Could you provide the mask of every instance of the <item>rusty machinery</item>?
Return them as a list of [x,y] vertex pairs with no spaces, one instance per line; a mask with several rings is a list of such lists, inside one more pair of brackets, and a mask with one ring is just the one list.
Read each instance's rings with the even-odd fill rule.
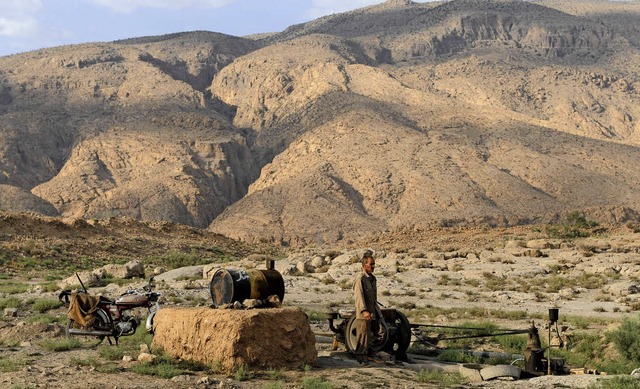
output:
[[[370,346],[370,350],[374,352],[384,351],[395,356],[397,360],[407,360],[406,352],[410,344],[412,335],[411,329],[411,325],[405,315],[393,308],[382,308],[381,311],[384,320],[379,320],[382,327],[382,336],[375,338]],[[356,324],[355,310],[342,310],[338,312],[332,311],[325,312],[325,316],[328,320],[330,329],[334,332],[334,348],[337,348],[337,343],[343,343],[349,352],[354,353],[357,345]],[[333,324],[336,319],[342,319],[337,327]]]
[[[407,350],[412,342],[435,346],[439,341],[521,334],[528,334],[527,346],[523,353],[524,371],[532,375],[559,373],[564,372],[564,360],[551,358],[551,346],[546,348],[542,347],[538,330],[534,323],[527,329],[490,331],[486,328],[478,328],[423,324],[412,324],[402,312],[393,308],[381,308],[383,319],[379,322],[382,328],[381,335],[373,340],[369,350],[375,352],[384,351],[394,356],[396,360],[408,361]],[[275,269],[273,260],[267,260],[267,270],[250,269],[243,270],[217,269],[210,282],[210,292],[214,306],[218,307],[227,304],[248,299],[265,299],[276,294],[281,302],[285,293],[284,281],[281,274]],[[337,349],[339,343],[344,344],[349,352],[354,353],[357,345],[357,340],[354,310],[325,311],[325,316],[334,335],[334,349]],[[441,334],[430,338],[421,334],[420,328],[451,329],[474,331],[474,334],[446,337]],[[549,312],[549,346],[551,342],[551,328],[555,323],[557,333],[558,309],[553,307]],[[341,321],[336,325],[337,320]]]
[[[542,347],[538,330],[534,323],[527,329],[498,330],[492,331],[485,328],[466,327],[410,323],[404,314],[394,308],[381,308],[384,319],[381,323],[383,328],[381,337],[375,339],[369,348],[374,352],[385,351],[394,356],[396,360],[407,361],[407,350],[412,342],[434,346],[440,341],[522,334],[528,334],[527,346],[523,354],[524,372],[532,376],[544,374],[559,374],[565,371],[564,360],[557,358],[551,358],[551,328],[555,323],[557,333],[558,308],[549,309],[549,347],[545,348]],[[354,353],[356,348],[357,342],[354,310],[344,310],[336,311],[330,310],[325,312],[325,316],[334,335],[334,349],[337,349],[338,343],[343,343],[349,352]],[[421,328],[450,329],[473,331],[473,334],[447,337],[441,334],[435,337],[429,338],[419,333]],[[341,320],[337,327],[333,322],[337,320]],[[547,351],[547,357],[543,356]]]
[[218,269],[214,274],[210,282],[210,293],[213,301],[213,305],[217,307],[235,302],[242,302],[247,299],[266,299],[273,295],[277,295],[281,303],[283,301],[285,292],[284,282],[281,274],[275,268],[273,260],[267,260],[267,270],[252,269],[242,270]]

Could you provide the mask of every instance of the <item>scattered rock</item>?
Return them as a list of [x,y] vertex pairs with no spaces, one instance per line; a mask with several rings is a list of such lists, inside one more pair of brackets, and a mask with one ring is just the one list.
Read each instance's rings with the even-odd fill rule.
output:
[[140,353],[137,358],[138,361],[144,363],[149,363],[154,361],[157,357],[156,355],[147,353]]

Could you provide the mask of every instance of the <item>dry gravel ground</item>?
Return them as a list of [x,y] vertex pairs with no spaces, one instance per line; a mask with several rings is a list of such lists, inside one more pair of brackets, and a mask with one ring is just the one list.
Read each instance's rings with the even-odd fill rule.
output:
[[[334,309],[351,307],[351,280],[361,265],[353,262],[365,247],[374,249],[377,254],[380,301],[386,305],[396,307],[407,314],[411,323],[439,324],[471,321],[488,321],[506,328],[526,328],[532,319],[545,335],[544,325],[548,307],[560,307],[560,323],[569,329],[563,335],[569,335],[580,322],[584,330],[598,332],[615,327],[623,318],[637,316],[638,296],[633,288],[640,278],[638,265],[640,245],[633,225],[614,229],[601,228],[590,237],[578,239],[551,239],[541,228],[485,229],[446,229],[427,231],[411,231],[380,236],[352,247],[308,248],[288,252],[275,262],[284,276],[286,285],[285,305],[301,307],[308,312],[315,332],[322,335],[329,332],[328,324],[318,315],[329,306]],[[317,342],[319,360],[315,366],[288,371],[252,372],[253,378],[240,382],[236,376],[198,372],[167,379],[137,374],[132,371],[138,352],[136,343],[130,352],[133,361],[107,361],[96,348],[54,352],[43,346],[43,341],[64,339],[59,325],[31,323],[36,314],[23,304],[15,317],[4,317],[0,324],[0,387],[101,388],[300,387],[303,380],[313,377],[324,379],[342,388],[384,387],[398,388],[437,387],[437,384],[418,382],[419,370],[440,367],[436,362],[421,360],[414,364],[375,363],[368,367],[360,367],[341,349],[334,353],[326,342]],[[194,276],[187,280],[175,275],[157,284],[165,306],[191,306],[209,304],[208,279]],[[586,387],[601,377],[593,375],[566,375],[515,381],[495,381],[462,384],[463,387],[492,388],[519,388]],[[16,297],[26,304],[30,299],[55,298],[57,291],[39,291],[35,290],[19,294],[3,294],[0,298]],[[230,268],[263,267],[262,257],[248,256],[241,260],[221,265]],[[92,291],[115,296],[128,286],[112,284]],[[64,317],[64,307],[47,312],[52,316]],[[43,279],[31,278],[28,282],[36,284]],[[105,365],[110,365],[111,372],[103,373]],[[138,245],[148,244],[142,239],[136,239]],[[16,275],[16,281],[25,282],[21,275]],[[490,342],[485,345],[491,350],[493,346]]]

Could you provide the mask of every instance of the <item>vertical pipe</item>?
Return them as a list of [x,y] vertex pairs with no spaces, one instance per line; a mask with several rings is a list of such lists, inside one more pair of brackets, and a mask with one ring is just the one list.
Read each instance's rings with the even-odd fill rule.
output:
[[548,334],[548,353],[547,359],[548,369],[548,375],[551,375],[551,327],[552,323],[550,322],[549,321]]

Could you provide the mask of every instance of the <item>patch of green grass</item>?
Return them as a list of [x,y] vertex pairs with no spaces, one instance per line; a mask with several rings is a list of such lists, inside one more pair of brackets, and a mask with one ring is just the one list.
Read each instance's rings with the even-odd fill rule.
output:
[[195,371],[209,371],[208,366],[202,363],[198,362],[183,360],[176,360],[164,354],[161,349],[156,352],[157,358],[151,362],[142,363],[134,366],[131,370],[139,374],[157,376],[163,378],[171,378],[178,375],[183,375]]
[[40,313],[44,313],[50,310],[60,308],[64,304],[57,299],[47,298],[41,298],[33,301],[31,305],[32,309]]
[[182,375],[186,372],[175,364],[171,362],[165,361],[155,362],[150,362],[138,364],[133,366],[131,370],[138,374],[154,376],[169,379],[175,376]]
[[503,336],[499,336],[495,337],[495,341],[499,343],[504,351],[510,353],[522,353],[526,349],[527,345],[528,339],[527,335],[507,335]]
[[251,379],[253,375],[249,368],[246,364],[241,364],[237,369],[234,374],[234,377],[236,381],[245,381]]
[[560,239],[572,239],[591,236],[593,233],[593,228],[599,225],[595,222],[587,220],[586,217],[580,212],[576,211],[567,215],[566,219],[562,224],[547,226],[545,230],[549,238]]
[[52,281],[48,282],[40,283],[39,285],[44,293],[48,293],[55,292],[59,290],[58,283],[55,281]]
[[598,381],[588,386],[587,389],[640,389],[640,381],[634,377],[628,376],[616,376],[609,378],[604,378],[598,379]]
[[449,387],[459,385],[463,385],[467,383],[463,376],[458,373],[452,373],[444,372],[436,370],[420,370],[416,375],[416,381],[422,383],[426,383],[438,385],[440,387]]
[[302,382],[301,389],[332,389],[335,387],[323,377],[305,377]]
[[30,287],[28,284],[10,281],[8,282],[1,282],[0,285],[0,293],[11,294],[15,294],[24,293],[28,291]]
[[15,297],[8,297],[6,298],[0,298],[0,309],[9,308],[18,308],[22,305],[21,301],[17,298]]
[[57,323],[61,322],[61,317],[48,314],[37,314],[27,318],[27,322],[30,323],[37,323],[48,324]]
[[313,310],[304,310],[308,317],[308,320],[313,322],[324,321],[326,320],[324,314],[321,312]]
[[23,358],[17,358],[13,357],[9,358],[4,357],[0,357],[0,372],[12,372],[21,370],[25,366],[30,364],[31,362],[30,360]]
[[284,369],[279,369],[269,368],[266,372],[267,379],[272,380],[282,380],[284,377]]
[[480,363],[479,358],[467,353],[457,350],[444,350],[437,356],[437,360],[442,362],[465,363]]
[[58,339],[45,339],[41,341],[41,346],[49,351],[56,352],[67,351],[75,349],[82,348],[82,343],[78,339],[72,338],[62,338]]
[[9,338],[0,338],[0,346],[11,347],[15,347],[19,345],[20,345],[21,341],[17,338],[13,337]]
[[447,308],[437,307],[430,305],[428,305],[422,308],[419,308],[412,312],[404,313],[408,316],[433,318],[442,315],[450,318],[474,320],[480,317],[501,319],[516,320],[544,319],[549,318],[543,313],[536,314],[524,311],[514,311],[492,310],[480,307],[452,308]]
[[126,353],[125,349],[121,347],[114,347],[110,345],[100,345],[97,350],[99,356],[105,359],[113,361],[116,360],[122,360],[122,359]]
[[626,359],[635,363],[640,363],[640,320],[632,318],[625,318],[618,329],[610,332],[609,337],[614,344],[619,353]]

